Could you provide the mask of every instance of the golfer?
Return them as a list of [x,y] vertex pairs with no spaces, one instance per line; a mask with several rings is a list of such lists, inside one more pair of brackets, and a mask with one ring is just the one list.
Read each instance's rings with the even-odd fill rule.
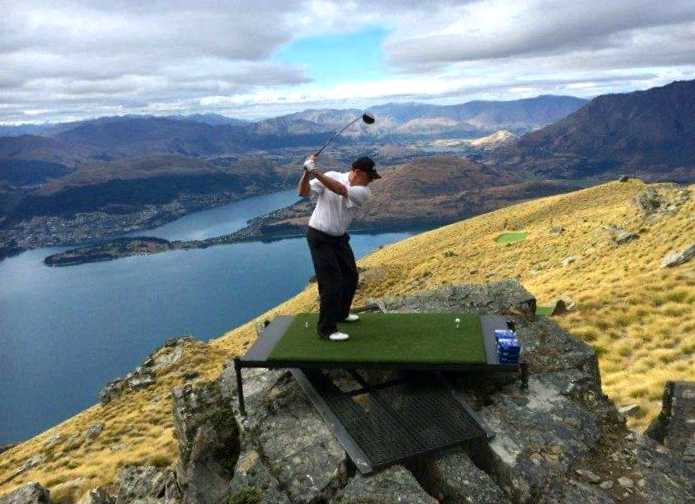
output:
[[370,197],[369,183],[381,177],[374,168],[375,162],[368,157],[361,157],[352,163],[352,169],[348,172],[329,171],[324,174],[316,166],[316,155],[311,155],[304,163],[304,170],[298,185],[298,192],[301,197],[309,197],[311,190],[319,196],[309,222],[307,238],[316,275],[320,300],[320,311],[317,329],[319,337],[333,341],[343,341],[349,338],[348,334],[338,331],[337,322],[355,322],[359,320],[358,316],[349,312],[358,282],[358,274],[353,252],[349,243],[350,238],[347,232],[354,210],[364,204]]

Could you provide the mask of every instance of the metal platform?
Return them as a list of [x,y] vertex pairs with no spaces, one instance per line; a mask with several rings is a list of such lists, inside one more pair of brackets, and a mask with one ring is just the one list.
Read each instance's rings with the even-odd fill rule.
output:
[[494,436],[467,405],[452,394],[446,385],[434,372],[413,372],[397,378],[380,379],[369,373],[350,371],[348,380],[335,380],[335,372],[330,375],[324,371],[292,369],[292,374],[362,475],[367,474],[392,464],[402,462],[414,457],[455,446],[476,439],[489,439]]

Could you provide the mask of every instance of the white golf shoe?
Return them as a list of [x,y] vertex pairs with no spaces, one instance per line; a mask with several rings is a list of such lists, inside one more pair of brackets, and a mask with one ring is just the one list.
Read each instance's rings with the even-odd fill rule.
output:
[[329,340],[334,341],[344,341],[348,339],[349,339],[349,335],[345,333],[337,331],[329,335]]
[[356,314],[352,314],[351,312],[344,320],[344,322],[355,322],[359,321],[360,317]]

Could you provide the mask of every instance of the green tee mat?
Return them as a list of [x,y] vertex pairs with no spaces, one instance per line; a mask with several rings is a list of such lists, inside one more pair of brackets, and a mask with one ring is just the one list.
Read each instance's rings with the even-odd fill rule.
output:
[[[316,333],[317,313],[296,315],[285,333],[275,345],[269,356],[268,361],[343,362],[416,363],[468,363],[483,364],[487,362],[479,315],[470,313],[361,313],[359,322],[339,324],[339,330],[349,333],[350,337],[347,341],[332,341],[320,339]],[[459,328],[455,323],[456,318],[460,319]]]
[[528,236],[528,232],[506,232],[497,236],[495,240],[497,244],[502,244],[513,243],[524,240]]

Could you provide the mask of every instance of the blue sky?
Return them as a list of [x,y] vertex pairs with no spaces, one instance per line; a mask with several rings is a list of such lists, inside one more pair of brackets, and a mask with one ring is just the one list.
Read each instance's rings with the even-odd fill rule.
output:
[[283,46],[273,55],[272,60],[277,63],[286,63],[305,66],[307,76],[318,86],[329,86],[341,83],[377,80],[387,77],[382,46],[387,33],[383,27],[371,26],[351,33],[329,34],[301,37]]

